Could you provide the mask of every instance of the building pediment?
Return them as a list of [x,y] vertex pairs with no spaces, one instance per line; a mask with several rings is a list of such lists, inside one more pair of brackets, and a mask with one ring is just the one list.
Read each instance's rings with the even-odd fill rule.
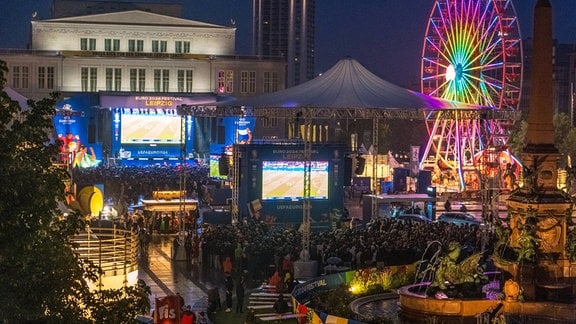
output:
[[72,17],[42,20],[41,22],[49,23],[54,22],[54,23],[89,24],[112,24],[135,25],[140,25],[144,26],[149,25],[175,26],[184,27],[223,28],[221,29],[231,28],[224,26],[191,20],[169,16],[154,13],[138,10],[132,10],[128,11]]

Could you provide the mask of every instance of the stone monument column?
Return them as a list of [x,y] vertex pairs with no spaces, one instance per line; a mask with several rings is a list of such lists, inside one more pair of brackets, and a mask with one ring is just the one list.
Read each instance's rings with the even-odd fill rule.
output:
[[517,251],[518,257],[513,265],[502,266],[521,285],[525,300],[546,299],[550,291],[557,289],[562,282],[569,282],[568,278],[576,276],[570,265],[565,249],[567,225],[567,219],[571,216],[573,205],[570,196],[557,188],[559,152],[555,146],[553,118],[554,113],[553,102],[553,76],[552,8],[549,0],[539,0],[535,6],[533,39],[534,53],[532,63],[531,92],[526,139],[526,144],[521,154],[523,169],[523,186],[512,193],[507,201],[510,233],[509,246]]

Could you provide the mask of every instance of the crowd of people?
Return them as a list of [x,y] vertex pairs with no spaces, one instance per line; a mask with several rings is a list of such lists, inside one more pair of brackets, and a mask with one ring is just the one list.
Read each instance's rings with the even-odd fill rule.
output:
[[[294,282],[293,261],[301,259],[318,260],[319,276],[325,267],[337,260],[346,268],[359,269],[364,267],[409,264],[420,260],[432,241],[445,246],[454,241],[472,251],[486,250],[492,239],[491,234],[478,227],[458,226],[448,223],[424,223],[399,221],[393,218],[373,219],[359,227],[339,226],[335,229],[310,235],[310,251],[302,251],[302,235],[297,224],[270,223],[259,219],[244,218],[236,224],[203,224],[200,231],[194,226],[188,226],[187,254],[190,258],[222,272],[228,280],[223,283],[226,293],[225,310],[232,311],[232,293],[243,302],[245,280],[253,282],[269,281],[276,274],[278,281],[284,284],[281,293],[289,293]],[[106,194],[133,202],[159,188],[167,190],[176,190],[180,182],[180,169],[172,166],[142,168],[132,167],[83,169],[73,175],[77,182],[84,183],[107,183]],[[187,182],[189,193],[197,193],[201,185],[210,183],[207,166],[199,164],[186,169]],[[128,218],[133,229],[148,228],[146,234],[155,233],[162,234],[162,219],[152,218],[137,213]],[[239,305],[235,312],[243,312],[243,305]]]
[[[407,264],[419,261],[431,241],[437,241],[446,247],[451,241],[455,241],[471,250],[480,251],[485,248],[490,239],[486,237],[488,233],[477,227],[456,225],[448,223],[434,223],[404,222],[389,218],[382,218],[369,222],[364,228],[341,228],[332,231],[315,233],[311,237],[310,259],[319,261],[319,265],[323,267],[329,265],[330,258],[335,258],[351,268],[356,269],[369,266]],[[247,222],[234,225],[209,225],[201,236],[203,259],[216,265],[222,257],[232,257],[233,261],[238,263],[240,269],[245,270],[261,279],[269,278],[273,273],[268,269],[282,270],[283,259],[298,260],[302,254],[301,240],[303,235],[295,228],[270,225],[260,223]],[[239,254],[234,252],[238,247],[243,251]]]
[[72,178],[79,188],[85,185],[104,184],[106,189],[106,198],[111,198],[114,203],[123,204],[127,206],[138,203],[141,198],[151,199],[153,191],[162,190],[180,190],[181,178],[182,174],[185,174],[185,184],[188,195],[197,195],[201,194],[199,189],[204,185],[215,182],[209,176],[209,164],[200,161],[187,165],[183,173],[179,165],[123,166],[125,167],[113,167],[99,166],[91,168],[74,168],[72,172]]
[[[371,221],[362,227],[352,229],[341,227],[334,231],[314,233],[311,237],[311,248],[308,252],[311,259],[320,261],[321,266],[327,265],[328,258],[335,257],[354,268],[380,263],[386,265],[411,263],[421,257],[429,242],[436,241],[447,244],[451,241],[456,241],[477,251],[481,249],[482,232],[479,228],[455,226],[447,223],[433,223],[429,224],[400,222],[391,218],[382,218]],[[199,239],[194,245],[202,245],[203,261],[218,267],[226,257],[230,257],[240,270],[246,270],[258,277],[263,278],[271,275],[269,264],[279,269],[283,258],[288,256],[293,260],[299,259],[301,252],[301,234],[298,229],[298,225],[277,224],[246,218],[234,225],[212,224],[205,224],[200,237],[196,236],[197,230],[194,224],[197,215],[188,215],[186,229],[191,231],[190,237]],[[152,191],[162,188],[168,190],[177,190],[180,183],[180,170],[178,166],[154,166],[152,167],[130,167],[108,168],[101,167],[77,170],[74,175],[76,183],[106,183],[106,195],[135,203],[141,196],[151,195]],[[149,233],[156,233],[174,232],[181,227],[172,225],[172,220],[180,218],[166,214],[151,218],[138,214],[127,219],[128,223],[146,227]],[[201,186],[210,183],[208,165],[196,164],[186,168],[188,193],[198,193]]]

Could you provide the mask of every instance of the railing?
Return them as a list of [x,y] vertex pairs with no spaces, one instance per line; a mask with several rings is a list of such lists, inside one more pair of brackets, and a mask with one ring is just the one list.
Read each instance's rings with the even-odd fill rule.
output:
[[101,268],[103,272],[103,276],[113,276],[126,275],[138,269],[138,260],[137,256],[139,244],[138,234],[130,230],[122,229],[115,226],[111,228],[100,228],[88,227],[86,232],[81,233],[73,237],[72,241],[78,245],[76,250],[81,258],[90,260]]

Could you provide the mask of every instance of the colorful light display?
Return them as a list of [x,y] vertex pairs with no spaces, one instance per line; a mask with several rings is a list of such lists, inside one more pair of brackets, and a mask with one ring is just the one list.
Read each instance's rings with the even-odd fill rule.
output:
[[[432,9],[423,45],[421,73],[421,91],[425,94],[466,103],[501,109],[517,109],[521,92],[522,80],[522,47],[518,23],[513,5],[511,0],[436,0]],[[449,179],[445,186],[458,191],[465,190],[464,171],[476,171],[474,156],[486,148],[494,146],[505,146],[511,121],[491,120],[476,120],[464,119],[456,112],[456,119],[447,120],[442,114],[437,114],[435,119],[427,119],[427,126],[430,137],[425,151],[421,168],[433,169],[436,173],[445,173],[444,179]]]

